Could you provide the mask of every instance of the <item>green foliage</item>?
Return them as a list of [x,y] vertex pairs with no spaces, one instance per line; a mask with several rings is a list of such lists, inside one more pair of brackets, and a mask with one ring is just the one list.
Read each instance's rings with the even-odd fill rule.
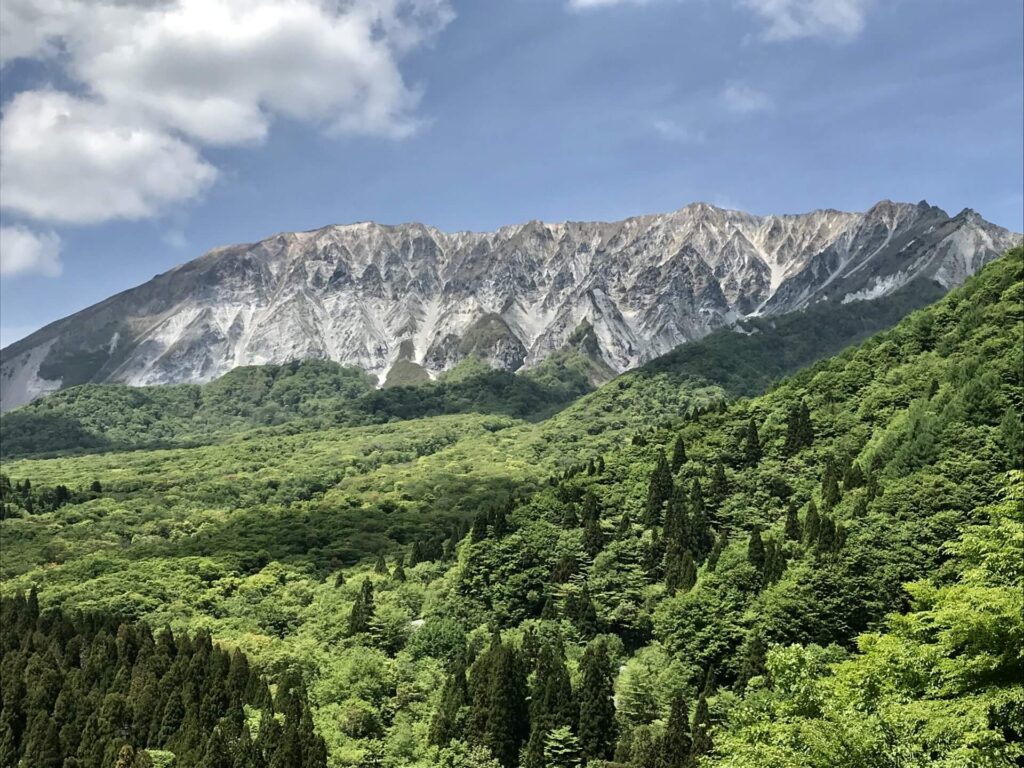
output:
[[153,768],[163,752],[182,765],[194,764],[203,768],[285,764],[302,768],[324,768],[327,758],[322,739],[313,732],[307,696],[302,686],[286,677],[278,681],[274,739],[261,732],[255,744],[243,712],[268,707],[267,681],[252,672],[245,656],[213,644],[208,633],[173,633],[168,628],[154,636],[145,624],[120,622],[103,614],[74,615],[51,610],[41,612],[35,594],[0,599],[0,719],[4,765],[94,768]]
[[[186,699],[152,690],[147,673],[118,675],[118,665],[98,660],[115,692],[95,701],[96,724],[81,737],[98,745],[89,764],[114,765],[122,745],[96,738],[101,720],[133,729],[139,712],[153,710],[146,736],[202,763],[211,737],[245,750],[244,722],[255,750],[291,767],[304,740],[319,732],[330,768],[534,765],[534,761],[615,760],[637,766],[658,766],[669,740],[689,738],[701,765],[868,766],[882,753],[915,765],[1005,765],[1017,759],[1021,715],[1020,534],[1010,501],[1000,502],[1007,472],[1019,465],[1020,413],[1024,398],[1022,257],[1019,251],[989,266],[959,290],[880,335],[796,374],[757,398],[726,403],[722,389],[671,366],[627,373],[543,420],[527,422],[499,414],[462,414],[392,421],[393,415],[417,415],[436,393],[467,393],[452,409],[471,410],[493,393],[471,361],[434,386],[352,394],[345,403],[383,403],[364,426],[337,427],[316,409],[271,428],[252,429],[252,415],[272,401],[289,413],[341,385],[328,364],[290,399],[283,376],[252,369],[214,399],[205,386],[198,409],[221,409],[198,446],[6,462],[0,484],[3,595],[36,585],[44,605],[201,632],[246,653],[248,674],[229,657],[222,678],[291,681],[247,692],[241,715],[219,702],[193,713]],[[43,682],[38,699],[47,719],[0,718],[0,758],[6,759],[30,730],[37,759],[49,761],[50,727],[70,718]],[[586,333],[545,375],[589,387]],[[308,713],[286,738],[290,698],[281,688],[309,701]],[[12,679],[47,679],[45,662]],[[401,563],[389,575],[373,572],[378,558]],[[735,359],[707,369],[738,376]],[[691,725],[680,713],[680,701],[695,702]],[[169,439],[199,435],[192,421]],[[818,335],[799,354],[827,346]],[[152,749],[154,765],[168,750]]]

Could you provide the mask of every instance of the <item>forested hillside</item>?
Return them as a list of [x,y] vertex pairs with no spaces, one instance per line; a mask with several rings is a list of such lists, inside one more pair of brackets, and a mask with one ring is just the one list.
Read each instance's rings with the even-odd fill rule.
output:
[[[211,638],[273,681],[304,680],[312,717],[332,767],[566,768],[587,764],[658,768],[693,766],[1012,766],[1024,758],[1023,482],[1024,451],[1024,252],[1017,248],[945,298],[864,342],[792,376],[759,397],[730,401],[725,389],[669,367],[625,375],[543,421],[531,423],[505,415],[466,414],[301,432],[248,432],[209,446],[8,462],[2,484],[3,594],[36,588],[43,618],[76,609]],[[195,764],[167,739],[148,746],[177,754],[179,766]],[[722,364],[738,382],[743,370]]]

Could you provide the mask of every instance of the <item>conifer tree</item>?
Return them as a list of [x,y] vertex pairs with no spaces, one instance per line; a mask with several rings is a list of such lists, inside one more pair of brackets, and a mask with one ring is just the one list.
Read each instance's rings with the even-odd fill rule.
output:
[[384,553],[379,553],[374,568],[374,572],[379,575],[389,575],[390,572],[385,558]]
[[417,539],[412,542],[408,557],[408,563],[410,567],[424,561],[425,559],[422,546],[419,540]]
[[677,473],[682,466],[686,463],[687,459],[684,441],[681,434],[677,436],[673,445],[671,460],[671,470],[673,474]]
[[692,554],[688,549],[681,554],[673,550],[666,554],[665,575],[666,587],[670,595],[678,591],[688,592],[695,585],[697,574],[697,566]]
[[659,451],[656,461],[656,465],[649,482],[646,507],[645,508],[644,523],[648,528],[661,524],[664,505],[672,498],[673,484],[672,473],[663,451]]
[[712,503],[716,508],[720,507],[729,494],[729,485],[724,466],[721,460],[717,460],[714,466],[709,487],[709,495]]
[[488,748],[503,768],[514,768],[518,759],[519,751],[528,734],[529,726],[525,672],[518,651],[503,642],[497,634],[488,649],[474,663],[470,681],[472,705],[470,716],[470,734],[476,742]]
[[682,486],[677,486],[674,490],[665,512],[664,529],[665,546],[668,551],[675,550],[679,553],[691,546],[690,537],[690,524],[688,512],[688,502]]
[[660,745],[660,768],[687,768],[690,764],[690,755],[692,743],[688,706],[682,694],[677,694],[672,701],[664,735]]
[[616,538],[620,540],[627,538],[632,535],[632,518],[628,510],[621,514],[616,531]]
[[617,734],[613,693],[614,676],[607,650],[603,642],[594,641],[587,646],[580,663],[581,682],[580,687],[580,708],[578,734],[583,756],[589,760],[608,760],[612,756]]
[[488,514],[484,511],[480,511],[474,518],[471,530],[470,538],[471,542],[476,543],[483,541],[488,537]]
[[787,430],[784,451],[787,455],[792,455],[813,444],[814,434],[809,409],[802,399],[799,403],[790,408],[787,419]]
[[1007,457],[1007,464],[1010,469],[1024,469],[1024,425],[1015,407],[1011,407],[1005,413],[1000,423],[1000,438]]
[[791,500],[787,507],[784,528],[784,536],[786,540],[793,541],[799,541],[801,537],[801,531],[797,505],[795,501]]
[[392,579],[396,582],[406,582],[406,576],[403,564],[403,557],[400,555],[397,561],[393,572],[392,573]]
[[543,768],[578,768],[581,764],[581,749],[579,741],[568,726],[558,726],[546,734],[543,750]]
[[844,475],[843,480],[843,490],[847,491],[864,486],[865,476],[858,462],[852,462],[849,468]]
[[807,511],[805,515],[803,537],[806,544],[810,546],[815,546],[818,540],[820,528],[820,517],[815,503],[812,499],[808,505]]
[[[707,699],[711,694],[709,684],[705,684],[699,696],[694,715],[691,733],[691,763],[696,763],[697,758],[709,754],[713,747],[713,743],[710,731],[710,717]],[[711,683],[711,676],[709,671],[708,682]]]
[[440,705],[431,722],[428,737],[429,742],[434,745],[445,746],[453,739],[464,737],[465,715],[464,709],[468,703],[468,686],[466,678],[466,665],[460,655],[453,664],[442,690]]
[[584,524],[583,546],[588,555],[595,557],[601,550],[603,546],[603,533],[599,521],[594,518],[588,518]]
[[756,466],[760,461],[762,453],[757,426],[752,415],[748,421],[744,434],[743,443],[743,460],[745,465],[749,467]]
[[752,630],[743,645],[741,666],[736,681],[736,690],[742,692],[753,677],[763,675],[765,670],[765,663],[767,648],[761,633],[756,630]]
[[353,635],[368,632],[374,613],[373,584],[369,578],[365,578],[362,583],[360,593],[357,597],[350,614],[348,627],[349,635]]
[[754,567],[758,573],[763,575],[765,568],[766,555],[764,543],[759,528],[755,527],[751,533],[748,543],[748,560]]
[[583,543],[585,551],[592,557],[596,556],[603,547],[603,533],[600,523],[600,512],[598,499],[593,493],[588,491],[584,497],[582,513],[584,529],[583,534]]
[[530,706],[530,733],[524,755],[523,768],[546,768],[545,750],[549,733],[556,728],[573,724],[575,720],[575,702],[560,643],[551,641],[542,645],[539,651],[531,689]]
[[505,536],[510,530],[507,514],[509,510],[502,506],[497,506],[492,511],[490,517],[490,527],[493,538],[499,539]]
[[823,515],[820,520],[819,533],[815,548],[815,552],[818,554],[830,553],[836,551],[836,528],[834,520],[829,515]]

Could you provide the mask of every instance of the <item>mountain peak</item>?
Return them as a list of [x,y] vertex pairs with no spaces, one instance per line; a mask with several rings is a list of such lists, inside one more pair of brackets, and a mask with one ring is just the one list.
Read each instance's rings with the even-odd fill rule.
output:
[[[470,356],[507,369],[536,365],[565,346],[580,345],[614,371],[624,371],[748,314],[780,314],[820,301],[882,296],[921,274],[951,287],[1020,239],[966,211],[951,220],[935,207],[883,200],[863,214],[824,211],[782,216],[757,216],[696,201],[674,213],[639,216],[621,221],[548,224],[535,220],[489,232],[443,232],[420,222],[388,226],[367,220],[300,233],[281,232],[256,243],[221,248],[41,330],[3,350],[0,366],[0,408],[12,408],[45,392],[87,382],[161,383],[206,381],[239,366],[322,357],[363,368],[383,381],[398,362],[435,377]],[[964,228],[984,229],[983,237],[955,237]]]

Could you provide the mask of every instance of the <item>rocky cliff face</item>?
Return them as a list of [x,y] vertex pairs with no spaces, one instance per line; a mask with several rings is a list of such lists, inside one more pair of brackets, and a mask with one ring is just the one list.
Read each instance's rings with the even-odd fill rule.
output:
[[966,210],[952,218],[936,207],[883,201],[863,214],[824,210],[801,215],[757,216],[698,203],[672,213],[637,217],[614,223],[524,223],[488,233],[446,233],[418,223],[393,226],[362,223],[273,236],[258,243],[221,248],[45,328],[3,350],[0,366],[0,406],[8,410],[48,391],[85,382],[165,383],[207,381],[237,366],[322,357],[362,367],[383,379],[395,363],[420,366],[433,376],[473,354],[510,371],[535,364],[562,346],[584,320],[593,327],[605,363],[622,372],[744,315],[785,313],[824,300],[840,302],[882,296],[921,275],[950,288],[1022,239]]

